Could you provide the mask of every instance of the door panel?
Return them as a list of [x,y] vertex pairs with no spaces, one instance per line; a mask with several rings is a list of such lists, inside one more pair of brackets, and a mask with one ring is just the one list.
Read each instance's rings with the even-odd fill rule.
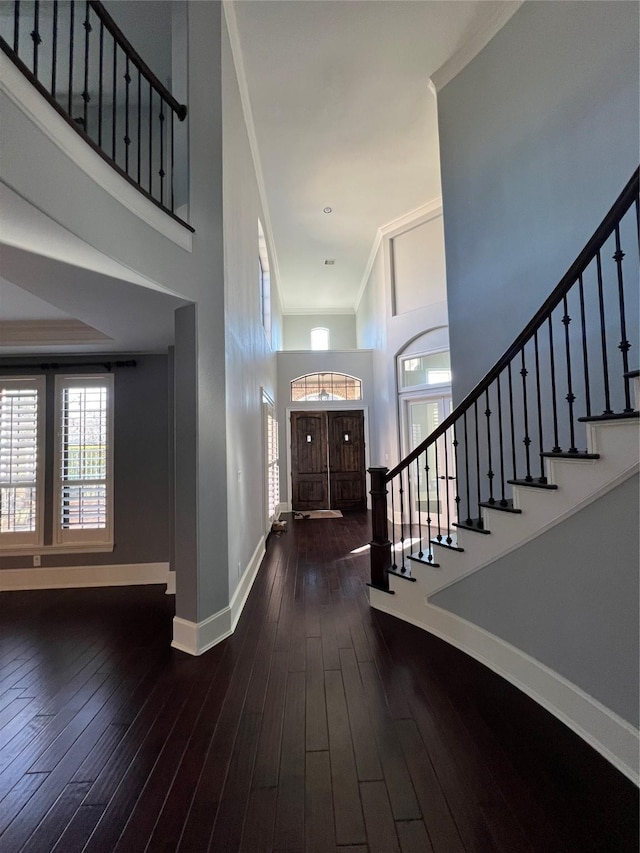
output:
[[364,429],[364,416],[362,411],[350,411],[348,412],[328,412],[329,457],[331,508],[345,510],[366,509],[365,454]]
[[296,511],[331,508],[345,510],[366,509],[365,447],[364,436],[364,415],[363,411],[329,412],[291,412],[292,509]]
[[291,447],[292,469],[292,508],[297,511],[328,508],[327,436],[325,412],[291,412],[291,429],[292,443]]

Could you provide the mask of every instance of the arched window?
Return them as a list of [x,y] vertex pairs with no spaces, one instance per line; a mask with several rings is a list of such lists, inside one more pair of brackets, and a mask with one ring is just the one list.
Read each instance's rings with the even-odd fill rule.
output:
[[360,379],[346,374],[338,373],[315,373],[299,377],[291,381],[291,402],[312,401],[316,402],[335,401],[357,401],[362,399],[362,383]]
[[311,329],[310,340],[311,350],[329,350],[329,329],[324,327],[316,327]]

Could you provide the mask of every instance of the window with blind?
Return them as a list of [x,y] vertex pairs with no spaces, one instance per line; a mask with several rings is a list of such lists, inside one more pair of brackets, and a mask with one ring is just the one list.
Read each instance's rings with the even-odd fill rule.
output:
[[60,545],[111,544],[113,537],[112,507],[113,503],[112,471],[113,465],[113,375],[95,376],[56,376],[56,421],[54,519],[54,543]]
[[44,377],[1,377],[0,382],[0,549],[41,545],[43,538],[44,452],[44,424],[45,382]]

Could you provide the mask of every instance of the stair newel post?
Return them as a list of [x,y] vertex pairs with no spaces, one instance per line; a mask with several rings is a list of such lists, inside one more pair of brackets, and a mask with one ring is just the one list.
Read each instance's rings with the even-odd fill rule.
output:
[[390,593],[387,570],[391,567],[391,544],[388,537],[387,504],[387,490],[386,475],[389,469],[385,467],[368,468],[371,484],[372,514],[372,539],[370,543],[371,587]]

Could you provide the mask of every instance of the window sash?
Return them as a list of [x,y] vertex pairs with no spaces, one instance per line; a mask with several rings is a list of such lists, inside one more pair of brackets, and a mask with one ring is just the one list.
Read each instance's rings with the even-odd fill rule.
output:
[[113,542],[113,374],[94,376],[56,376],[56,435],[54,461],[55,480],[54,503],[54,545],[104,545]]
[[45,404],[45,376],[13,376],[0,378],[0,551],[25,546],[40,546],[43,541]]

